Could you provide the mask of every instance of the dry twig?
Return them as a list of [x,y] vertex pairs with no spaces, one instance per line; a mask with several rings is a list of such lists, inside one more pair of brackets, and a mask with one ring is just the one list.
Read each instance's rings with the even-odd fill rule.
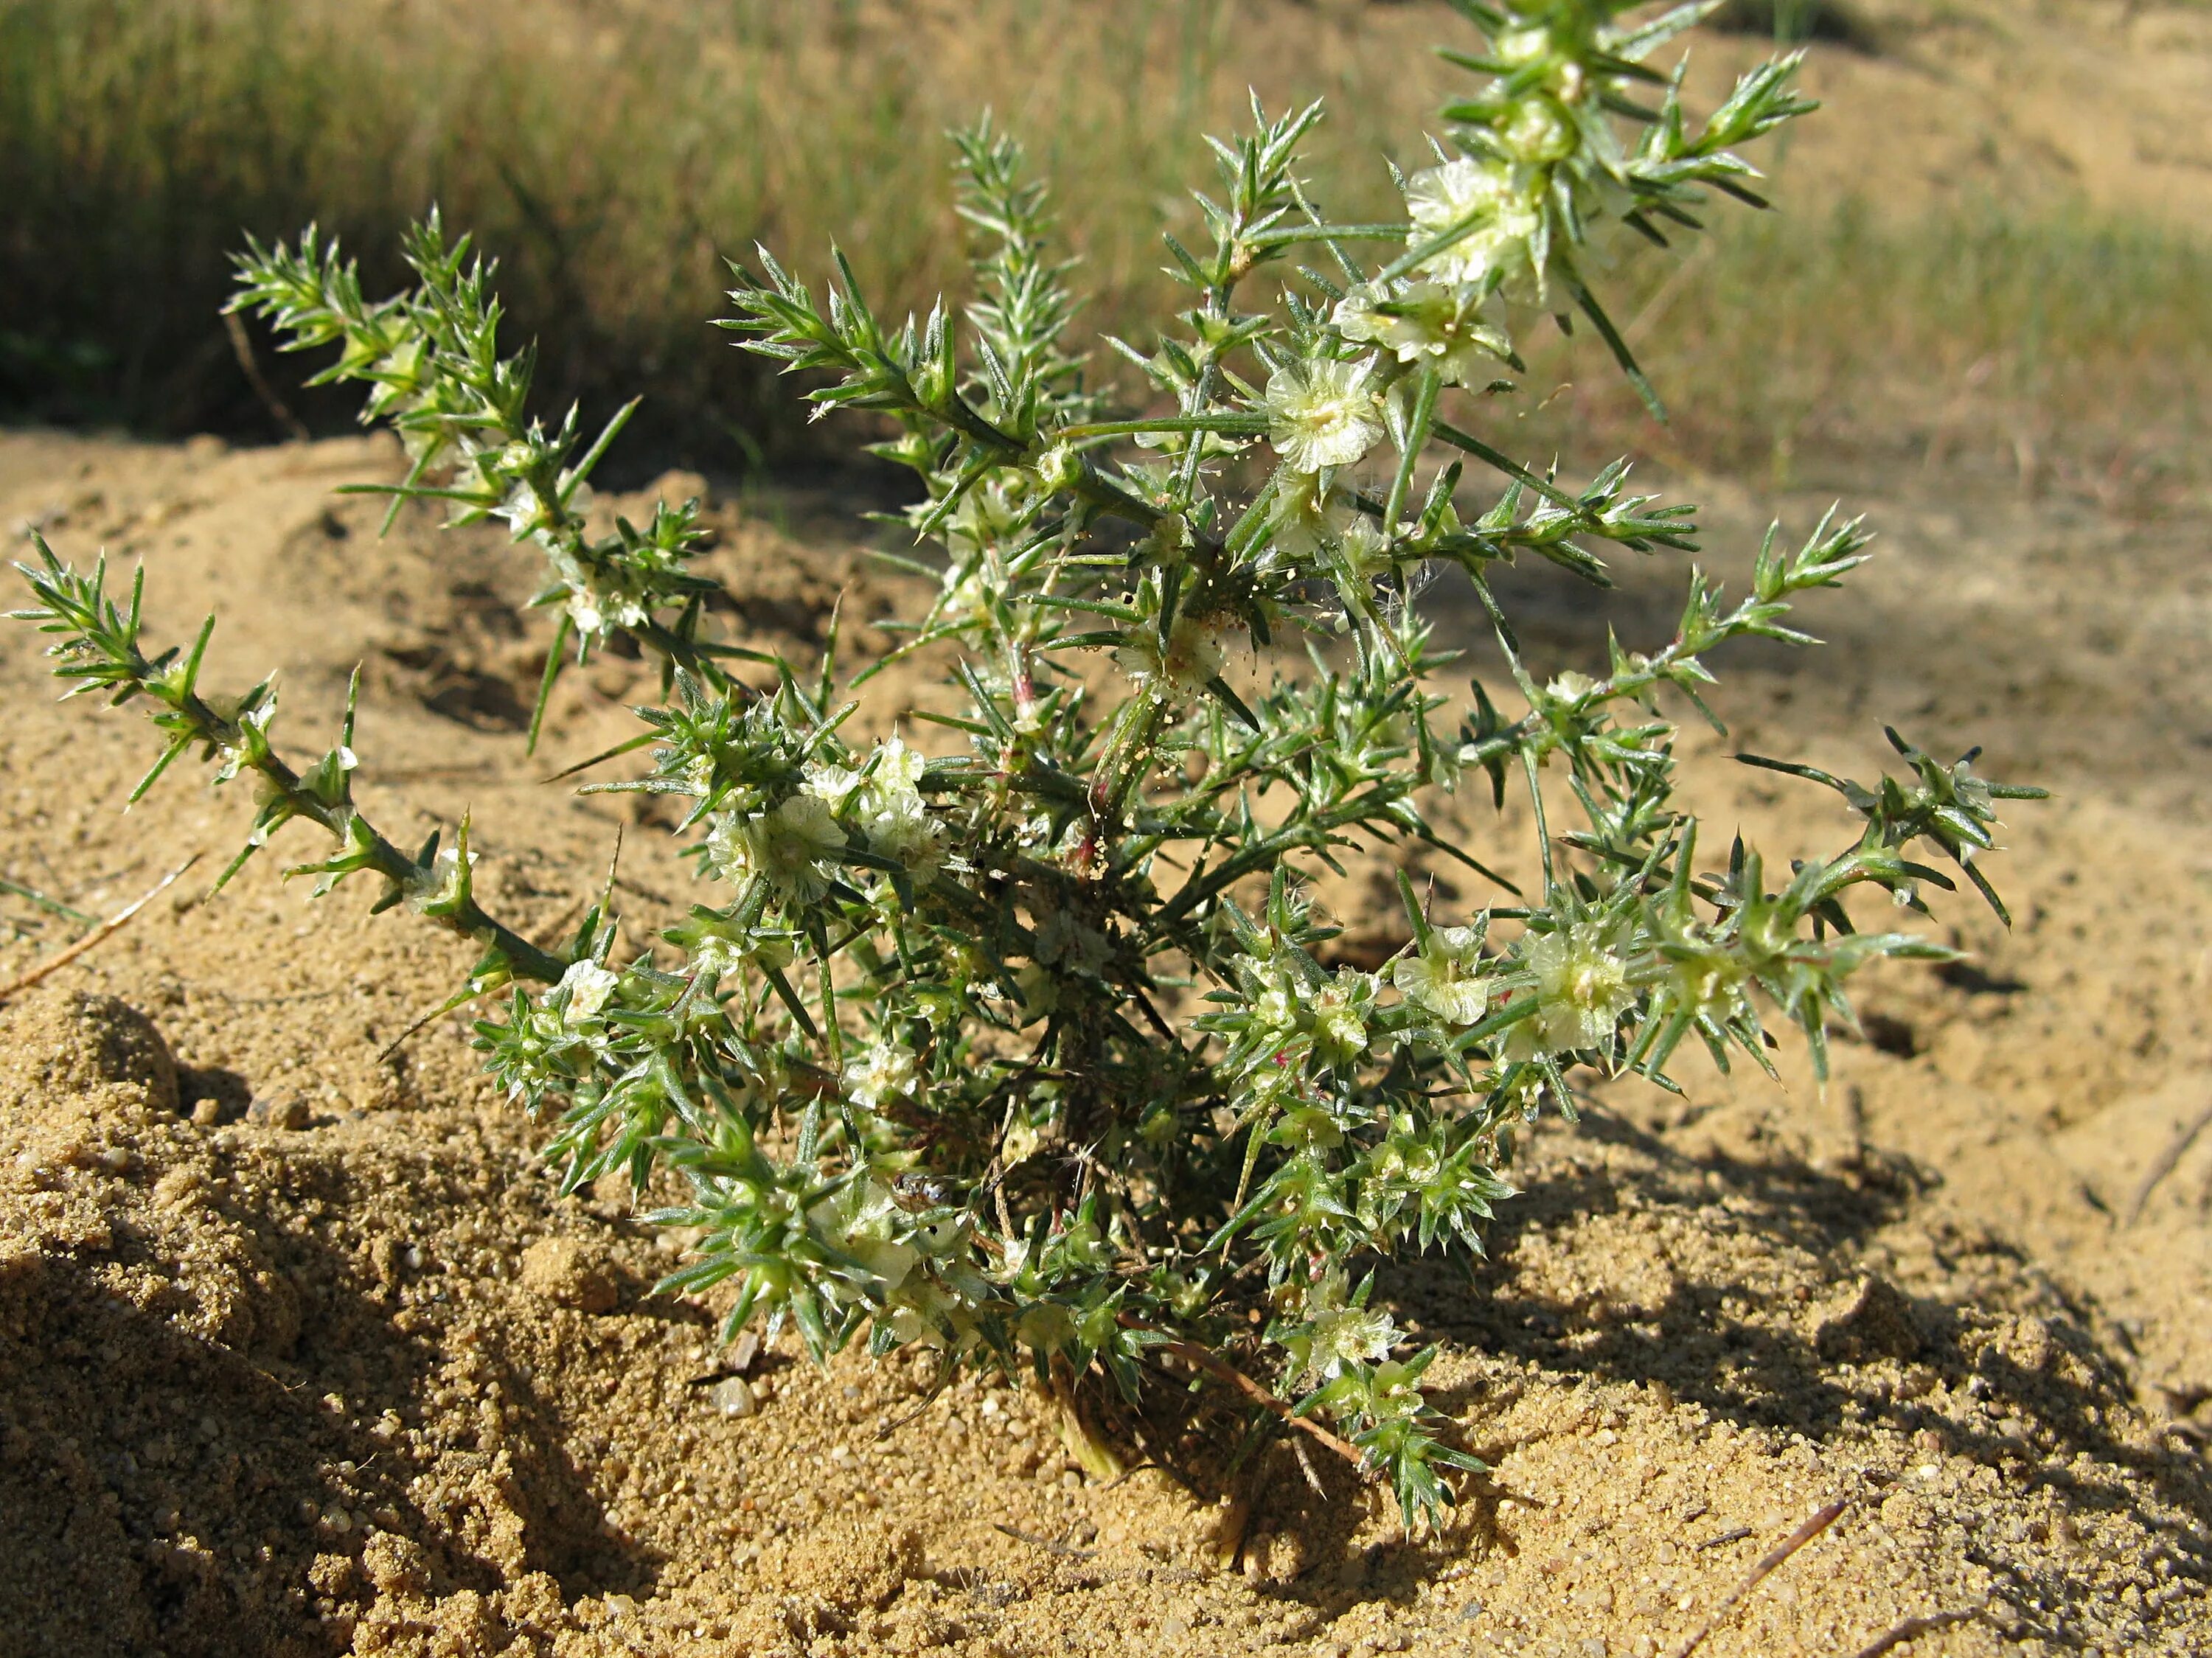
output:
[[1056,1557],[1079,1560],[1094,1558],[1097,1551],[1077,1547],[1059,1540],[1050,1539],[1028,1533],[1006,1524],[994,1522],[993,1529],[1013,1540],[1032,1546]]
[[[1280,1418],[1288,1425],[1302,1431],[1363,1473],[1366,1472],[1364,1454],[1316,1421],[1298,1414],[1291,1405],[1215,1354],[1194,1344],[1170,1338],[1157,1344],[1159,1352],[1178,1357],[1216,1377]],[[1127,1314],[1118,1321],[1126,1327],[1157,1334],[1164,1334]]]
[[1759,1559],[1743,1580],[1719,1604],[1676,1654],[1674,1658],[1688,1658],[1746,1597],[1754,1591],[1765,1578],[1831,1526],[1842,1514],[1848,1504],[1841,1500],[1829,1503],[1815,1513],[1773,1550]]
[[1879,1658],[1925,1634],[1938,1632],[1982,1616],[1987,1608],[1984,1605],[1970,1608],[1941,1612],[1904,1619],[1855,1654],[1855,1658]]
[[278,395],[260,369],[242,319],[235,311],[225,313],[223,321],[235,357],[249,385],[271,416],[289,437],[302,443],[312,440],[312,433]]
[[195,853],[137,900],[67,947],[3,986],[0,984],[0,1002],[3,1002],[40,982],[70,962],[88,951],[124,926],[150,902],[198,863],[202,854]]
[[2212,1105],[2209,1105],[2179,1131],[2146,1171],[2130,1201],[2121,1224],[2130,1228],[2137,1222],[2153,1191],[2177,1166],[2207,1127],[2212,1127]]

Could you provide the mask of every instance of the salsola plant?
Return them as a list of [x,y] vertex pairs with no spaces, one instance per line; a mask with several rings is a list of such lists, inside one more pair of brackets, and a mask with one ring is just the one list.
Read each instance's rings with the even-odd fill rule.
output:
[[[1208,1378],[1261,1431],[1305,1434],[1390,1481],[1409,1524],[1434,1515],[1471,1461],[1422,1398],[1425,1366],[1371,1292],[1378,1259],[1438,1245],[1478,1250],[1522,1125],[1547,1102],[1571,1113],[1576,1067],[1658,1082],[1685,1042],[1766,1066],[1770,1023],[1797,1025],[1819,1064],[1850,974],[1871,958],[1943,953],[1915,935],[1854,930],[1844,901],[1863,886],[1917,908],[1947,859],[1995,905],[1978,865],[2006,789],[1894,739],[1906,773],[1868,787],[1784,764],[1841,793],[1853,825],[1842,850],[1777,870],[1741,841],[1717,857],[1675,798],[1674,698],[1703,713],[1710,653],[1747,635],[1802,645],[1790,606],[1863,562],[1862,530],[1831,520],[1794,550],[1768,537],[1740,599],[1696,572],[1674,638],[1538,683],[1487,578],[1525,553],[1602,587],[1601,548],[1694,550],[1693,510],[1632,492],[1624,462],[1572,489],[1499,447],[1530,320],[1590,326],[1657,408],[1589,279],[1611,244],[1691,234],[1717,197],[1763,205],[1740,147],[1806,111],[1787,57],[1752,71],[1702,124],[1645,57],[1712,9],[1708,0],[1635,25],[1623,0],[1455,1],[1487,44],[1444,55],[1477,76],[1389,222],[1337,222],[1298,161],[1318,104],[1220,143],[1198,245],[1166,244],[1189,303],[1147,343],[1106,342],[1135,372],[1111,390],[1068,340],[1077,301],[1019,148],[986,124],[957,139],[962,206],[979,249],[967,302],[887,328],[840,257],[823,298],[764,252],[730,295],[736,343],[804,377],[817,413],[854,411],[916,482],[908,568],[933,595],[891,654],[947,663],[957,708],[873,709],[877,741],[846,736],[880,662],[792,664],[714,638],[693,505],[592,535],[585,481],[612,439],[531,416],[531,354],[501,356],[490,270],[429,219],[407,246],[416,285],[377,302],[315,234],[240,258],[239,298],[301,349],[336,348],[323,379],[360,382],[412,460],[392,498],[447,502],[454,522],[500,519],[548,561],[549,689],[564,662],[625,635],[663,665],[664,705],[638,710],[650,770],[612,786],[672,797],[702,884],[688,919],[631,953],[600,908],[558,952],[532,946],[477,903],[466,835],[407,853],[372,827],[352,799],[353,732],[301,770],[271,747],[270,687],[223,699],[198,688],[202,647],[147,655],[138,612],[41,548],[31,610],[75,689],[149,701],[168,745],[253,777],[261,808],[242,859],[295,817],[336,842],[308,871],[327,889],[354,875],[483,947],[461,996],[504,989],[504,1008],[475,1027],[489,1072],[552,1132],[544,1152],[573,1188],[611,1173],[685,1199],[648,1217],[699,1238],[669,1287],[728,1299],[725,1327],[794,1325],[811,1350],[930,1348],[942,1363],[1033,1370],[1099,1470],[1164,1400]],[[1407,942],[1376,971],[1334,962],[1307,885],[1316,866],[1421,846],[1467,862],[1491,902],[1446,916],[1400,872]],[[1526,790],[1542,885],[1518,890],[1432,826],[1437,793]],[[1513,683],[1454,698],[1419,594],[1448,569],[1486,606]]]

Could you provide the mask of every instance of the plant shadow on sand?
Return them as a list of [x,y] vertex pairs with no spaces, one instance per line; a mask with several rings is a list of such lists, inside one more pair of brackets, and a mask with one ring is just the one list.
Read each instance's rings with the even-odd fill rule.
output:
[[[502,1403],[479,1446],[445,1458],[444,1485],[492,1523],[447,1511],[412,1478],[422,1463],[395,1445],[397,1423],[419,1421],[444,1363],[434,1334],[408,1334],[393,1320],[397,1285],[364,1282],[354,1252],[234,1211],[227,1242],[257,1270],[238,1275],[228,1299],[204,1284],[170,1284],[160,1254],[119,1227],[109,1242],[106,1269],[64,1254],[43,1254],[8,1275],[8,1327],[0,1338],[0,1508],[12,1566],[0,1584],[0,1625],[40,1631],[47,1651],[147,1650],[215,1655],[257,1649],[259,1632],[310,1614],[301,1592],[343,1597],[361,1586],[430,1597],[495,1591],[530,1571],[549,1574],[562,1598],[653,1589],[662,1557],[608,1523],[586,1476],[563,1448],[556,1406],[531,1385],[527,1363],[494,1357]],[[178,1314],[195,1291],[226,1321],[217,1339],[195,1332]]]
[[[2142,1546],[2186,1576],[2212,1576],[2212,1479],[2187,1447],[2140,1430],[2124,1335],[2093,1305],[2058,1291],[2018,1248],[1934,1211],[1941,1176],[1901,1157],[1865,1147],[1823,1168],[1790,1156],[1688,1155],[1622,1115],[1593,1107],[1575,1127],[1546,1130],[1523,1187],[1491,1228],[1485,1260],[1431,1255],[1382,1264],[1376,1296],[1420,1341],[1445,1344],[1435,1402],[1462,1427],[1465,1447],[1496,1467],[1528,1445],[1531,1403],[1538,1439],[1588,1430],[1585,1413],[1616,1421],[1621,1398],[1734,1429],[1753,1443],[1809,1447],[1867,1510],[1961,1460],[1991,1471],[2056,1518],[2028,1525],[2033,1538],[2130,1514],[2146,1528]],[[1368,1599],[1401,1604],[1442,1591],[1475,1559],[1516,1560],[1529,1511],[1557,1507],[1562,1493],[1478,1475],[1453,1522],[1435,1537],[1357,1541],[1358,1483],[1340,1466],[1310,1457],[1317,1493],[1285,1455],[1246,1481],[1254,1533],[1296,1534],[1306,1556],[1341,1564],[1264,1591],[1325,1625]],[[2057,1608],[2075,1595],[2064,1558],[1976,1546],[2011,1605]],[[1736,1525],[1685,1547],[1763,1549],[1778,1538]],[[1921,1286],[1910,1294],[1879,1269],[1922,1245]],[[1708,1512],[1700,1502],[1666,1523],[1670,1533]],[[1480,1355],[1474,1376],[1451,1377],[1453,1358]],[[2158,1492],[2163,1513],[2143,1514],[2141,1487]]]

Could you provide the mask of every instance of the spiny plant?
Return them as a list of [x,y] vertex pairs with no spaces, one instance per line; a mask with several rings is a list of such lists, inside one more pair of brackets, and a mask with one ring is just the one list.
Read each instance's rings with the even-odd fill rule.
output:
[[[1260,1436],[1293,1430],[1389,1481],[1409,1526],[1433,1519],[1474,1461],[1422,1396],[1426,1366],[1374,1295],[1378,1260],[1441,1244],[1478,1253],[1522,1126],[1547,1102],[1571,1116],[1575,1067],[1657,1082],[1686,1042],[1769,1066],[1770,1021],[1798,1026],[1819,1066],[1850,975],[1874,958],[1945,955],[1921,936],[1854,929],[1845,900],[1865,887],[1917,909],[1946,858],[2002,914],[1980,867],[2006,788],[1896,738],[1905,774],[1867,786],[1760,759],[1839,792],[1855,824],[1840,851],[1777,869],[1740,840],[1715,860],[1675,796],[1674,695],[1704,714],[1710,653],[1744,637],[1807,645],[1790,606],[1864,562],[1862,528],[1830,520],[1794,550],[1768,534],[1740,599],[1696,571],[1673,639],[1540,683],[1527,669],[1489,577],[1526,553],[1603,587],[1602,548],[1694,550],[1694,510],[1631,491],[1626,462],[1571,489],[1482,436],[1520,386],[1516,335],[1532,317],[1587,321],[1657,413],[1658,404],[1589,281],[1610,244],[1694,233],[1715,196],[1764,205],[1739,147],[1807,111],[1787,56],[1753,70],[1701,125],[1646,58],[1714,8],[1707,0],[1637,23],[1623,0],[1454,1],[1487,44],[1443,54],[1480,80],[1444,112],[1431,165],[1395,176],[1406,212],[1384,223],[1334,221],[1298,161],[1319,104],[1219,142],[1198,245],[1165,244],[1189,302],[1146,345],[1106,341],[1138,376],[1117,394],[1068,342],[1076,308],[1041,185],[988,121],[957,138],[960,208],[978,244],[972,297],[894,328],[877,319],[841,253],[823,298],[765,252],[730,294],[736,343],[807,379],[817,412],[863,414],[918,486],[906,519],[923,556],[892,556],[933,595],[890,654],[848,672],[831,641],[805,668],[712,637],[696,503],[591,533],[586,483],[628,411],[586,446],[574,413],[550,429],[530,414],[531,354],[501,356],[491,269],[429,218],[407,243],[415,286],[372,303],[336,247],[314,234],[240,258],[238,298],[301,349],[337,349],[321,380],[360,382],[410,458],[392,500],[443,501],[457,524],[497,518],[548,561],[548,690],[564,663],[624,635],[663,665],[664,704],[638,710],[651,769],[610,787],[670,797],[702,885],[687,919],[631,954],[603,907],[557,951],[534,946],[478,904],[468,833],[407,853],[370,824],[352,797],[354,720],[303,770],[271,746],[271,685],[221,698],[199,689],[204,647],[146,653],[137,581],[126,603],[40,544],[31,609],[73,689],[149,702],[167,743],[144,785],[188,750],[254,780],[260,806],[242,861],[294,818],[336,842],[302,869],[325,890],[356,875],[483,948],[459,996],[506,992],[475,1037],[495,1083],[553,1130],[544,1152],[571,1190],[611,1173],[689,1195],[646,1218],[697,1237],[667,1289],[728,1298],[724,1327],[794,1325],[810,1351],[930,1349],[942,1365],[1029,1370],[1060,1400],[1074,1448],[1102,1474],[1146,1419],[1210,1377]],[[1308,887],[1316,867],[1420,846],[1466,863],[1492,901],[1447,919],[1399,872],[1408,941],[1376,971],[1334,961]],[[1484,782],[1527,791],[1542,886],[1524,893],[1437,829],[1436,796]],[[1522,710],[1509,718],[1479,678],[1455,701],[1419,596],[1447,568],[1486,608]],[[939,730],[938,751],[845,735],[877,671],[916,652],[946,662],[960,711],[878,709],[876,729]]]

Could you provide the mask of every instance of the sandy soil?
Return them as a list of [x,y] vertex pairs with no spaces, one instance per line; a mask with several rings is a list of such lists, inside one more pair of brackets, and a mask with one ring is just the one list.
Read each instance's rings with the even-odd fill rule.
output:
[[[194,903],[201,876],[0,1016],[0,1653],[855,1654],[1673,1652],[1718,1610],[1707,1654],[1858,1653],[1903,1626],[1915,1654],[2190,1652],[2210,1645],[2212,1133],[2142,1187],[2205,1100],[2209,698],[2197,677],[2211,603],[2202,513],[2142,521],[1945,477],[1875,501],[1882,559],[1812,615],[1836,649],[1735,658],[1721,701],[1735,738],[1692,743],[1695,798],[1774,850],[1828,847],[1849,831],[1819,793],[1727,763],[1738,744],[1868,772],[1886,718],[1938,748],[1985,741],[1993,774],[2049,782],[2061,798],[2018,812],[2002,873],[2020,926],[1946,907],[1972,966],[1869,981],[1869,1041],[1845,1043],[1828,1090],[1698,1078],[1690,1102],[1608,1086],[1583,1125],[1541,1133],[1483,1265],[1410,1265],[1389,1280],[1404,1319],[1447,1345],[1439,1397],[1495,1469],[1445,1537],[1408,1542],[1382,1504],[1324,1468],[1325,1505],[1287,1457],[1230,1492],[1184,1491],[1156,1469],[1110,1489],[1085,1485],[1026,1395],[964,1384],[915,1415],[928,1371],[757,1353],[734,1386],[702,1308],[647,1293],[667,1259],[615,1193],[562,1201],[531,1160],[532,1134],[478,1082],[456,1017],[389,1045],[456,980],[463,953],[345,895],[318,907],[264,859],[216,901]],[[0,440],[0,522],[38,521],[67,553],[145,560],[157,633],[187,629],[186,594],[219,605],[216,680],[281,668],[294,743],[320,740],[353,663],[365,664],[363,799],[395,834],[473,811],[497,903],[549,932],[574,914],[626,812],[539,784],[515,737],[538,668],[525,561],[408,519],[390,539],[331,485],[391,470],[392,452],[367,440],[244,452],[21,434]],[[154,745],[137,715],[52,707],[27,635],[0,639],[0,872],[89,913],[114,909],[194,849],[228,855],[247,805],[179,777],[125,818],[116,807]],[[744,631],[804,651],[840,587],[862,618],[896,597],[860,566],[833,502],[795,498],[721,507],[718,569],[744,595]],[[1610,616],[1630,641],[1664,632],[1683,571],[1676,560],[1636,568],[1608,609],[1544,573],[1515,581],[1539,667],[1587,660]],[[557,758],[604,747],[651,686],[616,659],[567,683],[547,742]],[[1767,512],[1802,530],[1828,495],[1764,500],[1699,479],[1714,569],[1741,568]],[[679,902],[688,876],[650,834],[629,837],[624,893],[641,926]],[[76,930],[11,900],[3,980]],[[1841,1517],[1732,1608],[1724,1600],[1761,1556],[1832,1502]],[[1330,890],[1355,932],[1383,925],[1370,888]],[[1518,827],[1466,809],[1470,841],[1511,847]]]

